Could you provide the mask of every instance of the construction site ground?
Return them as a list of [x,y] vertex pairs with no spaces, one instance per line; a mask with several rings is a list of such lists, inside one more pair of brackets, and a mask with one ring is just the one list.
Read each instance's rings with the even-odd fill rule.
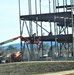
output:
[[63,71],[50,73],[40,74],[36,74],[39,75],[64,75],[74,73],[74,70],[69,70],[67,71]]

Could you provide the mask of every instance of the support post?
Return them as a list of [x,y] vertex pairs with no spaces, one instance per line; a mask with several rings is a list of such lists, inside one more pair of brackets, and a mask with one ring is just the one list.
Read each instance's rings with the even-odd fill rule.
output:
[[[30,55],[30,60],[32,61],[34,57],[34,55],[33,44],[30,44],[30,50],[31,48]],[[30,16],[32,13],[31,4],[31,0],[28,0],[29,13]],[[32,21],[29,21],[30,34],[30,39],[32,36]]]
[[73,59],[74,57],[74,20],[73,15],[74,15],[72,10],[72,28],[73,40],[73,51],[72,55],[73,53]]
[[72,31],[73,43],[73,47],[72,54],[74,60],[74,16],[73,18],[74,12],[74,11],[73,7],[74,9],[73,4],[73,0],[71,0],[71,5],[72,17]]
[[[20,15],[21,15],[20,4],[20,0],[18,0],[19,12],[19,22],[20,32],[20,36],[22,36],[21,24]],[[22,56],[23,59],[23,53],[22,44],[22,40],[20,38],[20,48]]]

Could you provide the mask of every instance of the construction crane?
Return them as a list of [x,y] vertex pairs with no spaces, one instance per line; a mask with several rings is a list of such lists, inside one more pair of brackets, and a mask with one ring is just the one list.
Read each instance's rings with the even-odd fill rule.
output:
[[[39,36],[32,36],[32,37],[23,37],[23,36],[20,36],[7,40],[0,43],[0,46],[4,45],[5,44],[12,42],[18,39],[21,39],[22,41],[25,41],[26,44],[40,44],[41,45],[42,44],[42,41],[40,41],[40,37]],[[23,56],[22,51],[19,52],[13,53],[12,54],[10,53],[5,56],[3,56],[1,55],[1,57],[0,57],[2,61],[4,58],[7,59],[6,62],[16,62],[16,61],[21,61]],[[40,46],[39,46],[40,47]],[[40,49],[40,48],[39,49]]]
[[[21,61],[22,56],[21,51],[17,51],[19,52],[11,53],[10,53],[6,55],[0,55],[0,63],[8,62],[12,62]],[[0,47],[1,46],[10,42],[12,42],[22,37],[20,36],[13,38],[0,43]]]
[[21,37],[19,36],[14,38],[13,38],[0,43],[0,45],[2,45],[6,44],[10,42],[12,42],[18,39],[19,38]]

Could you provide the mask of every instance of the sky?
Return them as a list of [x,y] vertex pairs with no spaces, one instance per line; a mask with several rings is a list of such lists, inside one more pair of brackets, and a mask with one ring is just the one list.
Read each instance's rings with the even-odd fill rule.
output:
[[0,0],[0,42],[2,42],[9,39],[19,36],[19,18],[18,13],[19,15],[18,10],[18,1],[16,0],[7,0],[9,1],[5,0]]
[[[16,37],[20,35],[19,22],[19,11],[18,4],[18,0],[7,0],[9,1],[5,0],[0,0],[0,42],[2,42],[12,38]],[[20,1],[21,5],[21,15],[23,15],[26,14],[24,15],[28,14],[28,0],[21,0],[23,1],[20,0],[21,2]],[[33,5],[34,5],[34,0],[31,1],[33,1],[32,5],[32,9],[35,9]],[[18,40],[16,41],[15,41],[12,43],[19,42],[19,40]],[[26,36],[29,34],[25,33],[25,37]],[[36,12],[32,10],[32,13],[34,13]],[[44,0],[43,4],[45,2]],[[25,30],[25,28],[23,29]],[[23,31],[25,32],[27,31]]]
[[[20,35],[19,20],[19,13],[18,0],[7,0],[9,1],[5,0],[0,0],[0,42],[2,42],[12,38],[16,37]],[[20,0],[21,8],[20,6],[21,10],[21,15],[27,15],[28,13],[28,0]],[[47,12],[48,14],[49,10],[48,7],[49,9],[49,5],[48,1],[50,0],[42,0],[42,6],[41,11],[42,13],[46,13]],[[35,14],[35,0],[32,0],[32,14]],[[40,13],[39,4],[39,0],[37,0],[37,13]],[[45,23],[47,22],[43,23],[44,24],[44,28],[48,30],[49,32],[49,24],[48,26],[46,25],[50,23]],[[25,26],[24,28],[24,32],[23,36],[28,36],[28,34]],[[52,2],[53,4],[52,0],[51,1],[51,11],[53,11],[53,9]],[[33,32],[36,31],[35,28],[34,22],[33,24]],[[19,40],[15,41],[13,43],[19,42]],[[47,34],[45,31],[44,33],[47,35]],[[60,5],[62,4],[61,2]],[[40,32],[40,27],[39,30]],[[64,0],[60,0],[62,1]],[[70,3],[70,0],[69,1]]]

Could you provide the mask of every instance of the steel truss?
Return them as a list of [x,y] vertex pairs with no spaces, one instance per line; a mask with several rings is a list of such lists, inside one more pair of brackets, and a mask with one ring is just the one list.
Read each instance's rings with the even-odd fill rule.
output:
[[[66,49],[66,52],[68,49],[68,52],[69,52],[70,47],[71,47],[72,54],[73,59],[74,57],[74,18],[73,20],[74,16],[74,0],[61,0],[62,1],[62,5],[60,2],[60,0],[52,0],[48,0],[49,5],[48,8],[49,12],[47,13],[42,13],[42,0],[39,0],[39,6],[40,12],[41,13],[37,14],[38,9],[37,11],[38,6],[36,5],[38,5],[37,0],[35,0],[35,14],[32,14],[32,0],[28,0],[29,15],[21,15],[20,12],[20,0],[19,1],[19,11],[20,27],[20,33],[21,37],[24,32],[23,31],[23,28],[25,24],[29,35],[29,37],[23,37],[21,40],[21,52],[22,50],[22,41],[25,41],[26,43],[26,39],[30,40],[30,44],[31,44],[30,46],[31,51],[30,54],[29,58],[31,61],[34,56],[33,43],[31,43],[31,42],[31,38],[33,33],[33,28],[32,30],[33,26],[32,23],[34,22],[36,26],[36,37],[34,38],[38,39],[36,38],[40,38],[39,41],[50,41],[51,43],[51,48],[52,54],[51,54],[53,58],[54,56],[53,57],[52,43],[54,40],[55,44],[55,51],[58,50],[58,57],[62,56],[61,55],[61,48],[64,44],[64,47],[67,47],[65,46],[68,45],[68,47],[64,49]],[[43,26],[43,22],[47,22],[50,24],[47,24],[51,27],[49,27],[50,29],[49,31],[44,28]],[[43,36],[43,31],[44,29],[47,33],[51,32],[54,33],[53,35],[49,36]],[[38,32],[38,27],[41,27],[41,35],[38,35],[39,31]],[[42,57],[43,55],[43,43],[41,44],[42,46],[41,45],[42,50]],[[73,29],[72,30],[72,33],[69,33],[69,28]],[[53,29],[52,27],[52,23],[54,23],[54,27]],[[29,26],[28,28],[27,21],[29,21]],[[60,44],[60,48],[59,50],[58,44]],[[53,11],[51,11],[52,9],[53,6]],[[68,53],[68,58],[69,56],[69,54],[70,53]],[[38,23],[39,21],[40,23],[40,24]],[[52,2],[52,7],[51,5]],[[22,23],[20,22],[23,21]],[[69,46],[72,45],[72,48],[71,46]],[[53,31],[54,28],[54,32]]]

